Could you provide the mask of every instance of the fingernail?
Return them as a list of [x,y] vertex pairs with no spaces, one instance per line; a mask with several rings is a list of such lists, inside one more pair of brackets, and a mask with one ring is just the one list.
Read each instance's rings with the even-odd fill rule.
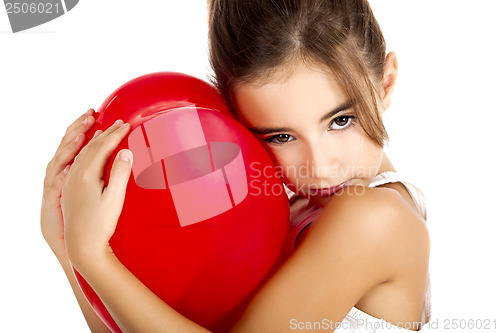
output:
[[74,143],[78,143],[79,142],[81,137],[81,133],[79,133],[76,137],[74,141]]
[[118,120],[116,121],[115,121],[114,125],[119,125],[119,126],[123,125],[124,121],[123,123],[123,120]]
[[102,130],[98,130],[94,133],[93,138],[94,138],[98,136],[98,135],[102,133]]
[[67,174],[69,172],[70,166],[71,165],[67,165],[63,171],[64,174]]
[[129,162],[131,159],[131,154],[129,150],[123,150],[119,152],[119,158],[124,161]]
[[92,115],[94,112],[93,108],[90,109],[84,114],[89,116]]
[[89,123],[91,116],[87,116],[89,117],[85,118],[84,122],[83,120],[83,125],[87,125]]

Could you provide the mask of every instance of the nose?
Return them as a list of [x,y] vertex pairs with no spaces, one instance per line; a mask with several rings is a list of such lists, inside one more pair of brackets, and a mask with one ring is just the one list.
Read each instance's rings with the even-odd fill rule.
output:
[[309,158],[306,162],[308,165],[309,174],[308,176],[313,179],[318,179],[323,180],[328,182],[331,179],[337,178],[336,174],[339,169],[339,161],[338,157],[333,148],[329,145],[316,145],[308,147],[309,151],[308,154]]

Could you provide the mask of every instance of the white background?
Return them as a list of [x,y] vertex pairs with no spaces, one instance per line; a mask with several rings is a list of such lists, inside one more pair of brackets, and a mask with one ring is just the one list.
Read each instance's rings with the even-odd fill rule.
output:
[[[118,86],[139,75],[159,71],[179,71],[205,79],[208,73],[205,0],[178,1],[82,0],[72,11],[56,20],[20,33],[12,34],[3,7],[0,16],[0,137],[1,170],[0,224],[0,332],[89,332],[59,264],[42,238],[39,225],[39,214],[45,168],[54,153],[67,126],[90,107],[96,108]],[[387,39],[388,49],[397,51],[401,71],[391,107],[387,112],[385,121],[391,140],[387,152],[397,169],[422,188],[428,199],[428,223],[432,239],[431,265],[434,321],[444,333],[444,323],[453,319],[495,320],[500,331],[499,253],[500,196],[497,191],[500,186],[498,171],[500,107],[498,103],[500,70],[498,47],[500,2],[496,0],[461,1],[457,0],[371,0],[372,6]]]

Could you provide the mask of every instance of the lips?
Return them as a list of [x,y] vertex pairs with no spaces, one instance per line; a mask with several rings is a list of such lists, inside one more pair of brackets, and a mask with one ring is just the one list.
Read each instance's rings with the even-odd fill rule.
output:
[[340,184],[329,188],[311,189],[308,193],[312,196],[330,196],[334,194],[343,188],[349,185],[349,184],[351,180],[346,181]]

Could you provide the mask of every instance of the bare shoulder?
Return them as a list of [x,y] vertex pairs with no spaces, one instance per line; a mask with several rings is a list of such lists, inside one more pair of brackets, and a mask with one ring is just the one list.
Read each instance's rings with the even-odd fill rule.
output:
[[335,243],[332,247],[335,256],[338,251],[352,251],[362,258],[352,258],[353,260],[377,262],[381,267],[385,267],[384,272],[390,274],[383,279],[390,279],[401,271],[401,265],[415,264],[418,260],[423,265],[412,265],[417,270],[422,269],[427,265],[430,245],[429,235],[425,222],[399,193],[398,191],[388,188],[371,188],[359,186],[350,186],[345,188],[343,192],[335,195],[329,202],[318,219],[313,223],[307,235],[308,243]]
[[[407,293],[417,285],[410,276],[419,275],[424,280],[427,268],[426,249],[428,240],[425,225],[395,190],[383,188],[379,189],[366,188],[355,192],[346,191],[332,198],[318,218],[304,231],[307,233],[294,252],[259,292],[250,304],[235,330],[244,332],[253,331],[283,331],[290,328],[290,318],[300,318],[305,321],[314,322],[328,318],[334,322],[341,322],[351,308],[362,300],[364,304],[375,305],[377,311],[372,313],[392,322],[412,320],[416,317],[413,313],[421,309],[421,305],[413,305],[416,298],[421,303],[422,296]],[[388,292],[378,293],[377,297],[366,298],[378,287],[394,286]],[[411,304],[417,310],[409,309],[388,301],[392,299]]]
[[350,230],[354,230],[359,234],[366,234],[375,237],[405,237],[408,233],[413,235],[415,231],[421,230],[414,237],[424,237],[428,234],[425,222],[409,205],[396,190],[388,188],[373,188],[358,186],[351,186],[345,188],[343,192],[333,197],[323,211],[324,219],[330,222],[325,224]]

